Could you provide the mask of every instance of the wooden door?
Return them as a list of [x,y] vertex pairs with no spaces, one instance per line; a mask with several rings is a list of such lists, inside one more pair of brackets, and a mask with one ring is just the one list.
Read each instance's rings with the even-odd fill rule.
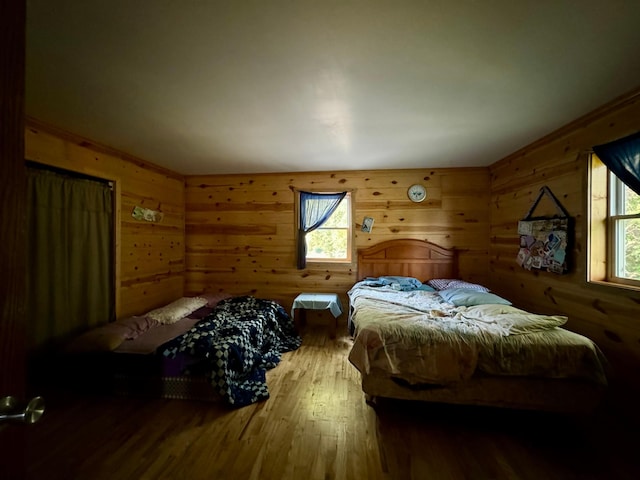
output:
[[[24,160],[24,107],[26,4],[25,0],[0,0],[0,43],[2,50],[0,57],[0,96],[1,102],[0,125],[0,397],[11,395],[23,399],[26,393],[25,343],[25,277],[26,253],[25,244],[26,182]],[[0,424],[0,478],[15,479],[25,478],[25,426],[17,424]]]

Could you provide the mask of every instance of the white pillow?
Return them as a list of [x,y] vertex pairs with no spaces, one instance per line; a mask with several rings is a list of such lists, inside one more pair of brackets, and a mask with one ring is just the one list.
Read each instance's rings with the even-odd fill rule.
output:
[[145,316],[158,322],[164,324],[172,324],[183,318],[188,316],[196,310],[206,305],[207,305],[207,299],[200,297],[183,297],[163,307],[148,312]]
[[438,293],[445,301],[453,304],[456,306],[468,306],[490,304],[496,304],[511,305],[511,302],[497,295],[490,293],[478,291],[473,289],[459,288],[452,288],[438,291]]
[[560,315],[548,315],[536,314],[525,311],[512,306],[495,304],[483,305],[471,306],[465,310],[464,315],[482,319],[485,321],[492,320],[501,325],[510,329],[510,335],[523,334],[543,331],[563,326],[567,321],[568,317]]

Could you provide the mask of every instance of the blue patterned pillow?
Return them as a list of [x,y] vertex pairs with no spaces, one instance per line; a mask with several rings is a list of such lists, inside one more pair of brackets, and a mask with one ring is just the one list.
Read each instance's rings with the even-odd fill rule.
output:
[[490,289],[482,285],[468,282],[458,279],[432,279],[425,282],[429,285],[433,287],[437,290],[442,290],[456,288],[461,288],[470,289],[482,292],[489,292]]

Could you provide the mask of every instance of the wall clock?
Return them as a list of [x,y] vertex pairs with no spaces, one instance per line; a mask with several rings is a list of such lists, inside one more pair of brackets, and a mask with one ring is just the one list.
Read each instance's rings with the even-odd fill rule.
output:
[[414,202],[422,202],[426,197],[426,189],[423,185],[419,184],[414,184],[409,187],[407,193],[410,200]]

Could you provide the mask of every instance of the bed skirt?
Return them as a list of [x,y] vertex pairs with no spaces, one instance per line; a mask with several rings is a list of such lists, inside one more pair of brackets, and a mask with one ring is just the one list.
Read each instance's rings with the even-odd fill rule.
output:
[[140,397],[206,401],[221,401],[222,397],[216,393],[208,378],[201,376],[142,377],[131,376],[123,373],[115,373],[113,379],[113,393],[120,396],[131,396]]
[[401,380],[390,377],[383,372],[373,371],[369,374],[362,375],[362,389],[370,401],[378,397],[453,404],[486,406],[530,410],[537,410],[570,414],[591,414],[603,400],[606,390],[606,386],[579,380],[514,377],[503,376],[499,377],[487,376],[473,377],[469,380],[446,386],[438,385],[409,385]]
[[207,401],[219,401],[223,399],[217,392],[206,375],[202,373],[182,374],[183,370],[193,362],[187,355],[180,355],[173,360],[154,354],[127,354],[108,352],[65,355],[60,358],[57,370],[57,385],[74,391],[92,394]]

